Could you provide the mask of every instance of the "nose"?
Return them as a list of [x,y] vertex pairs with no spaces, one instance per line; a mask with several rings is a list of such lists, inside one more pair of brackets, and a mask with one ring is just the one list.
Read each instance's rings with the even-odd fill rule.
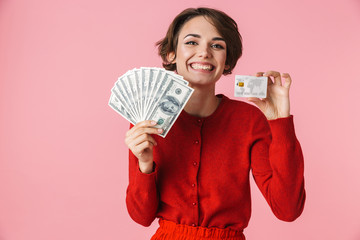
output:
[[199,49],[198,56],[204,58],[209,58],[213,55],[211,55],[211,51],[210,46],[205,45],[207,46],[202,45],[204,46],[200,46]]

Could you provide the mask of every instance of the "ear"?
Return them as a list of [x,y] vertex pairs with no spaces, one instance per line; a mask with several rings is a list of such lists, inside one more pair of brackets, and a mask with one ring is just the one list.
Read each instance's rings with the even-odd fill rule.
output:
[[167,54],[167,60],[168,62],[173,64],[176,63],[176,57],[175,52],[171,52]]
[[228,70],[230,69],[230,66],[229,65],[225,65],[225,68],[223,69]]

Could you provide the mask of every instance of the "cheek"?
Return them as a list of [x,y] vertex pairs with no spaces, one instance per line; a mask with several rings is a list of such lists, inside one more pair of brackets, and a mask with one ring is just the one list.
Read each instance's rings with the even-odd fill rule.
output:
[[226,61],[226,56],[227,58],[226,52],[226,50],[223,54],[222,52],[222,55],[221,55],[223,63],[227,62]]
[[184,61],[186,61],[190,56],[191,58],[192,53],[191,49],[190,49],[187,47],[182,45],[177,48],[178,52],[177,51],[178,60],[179,58]]
[[218,52],[216,56],[217,61],[218,59],[219,64],[225,64],[226,62],[226,51],[225,53],[221,52]]

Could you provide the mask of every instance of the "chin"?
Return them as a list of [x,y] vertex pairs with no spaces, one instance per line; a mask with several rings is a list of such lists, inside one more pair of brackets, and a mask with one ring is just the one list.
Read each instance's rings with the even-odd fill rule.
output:
[[207,79],[199,78],[195,78],[197,79],[188,80],[190,85],[197,86],[201,86],[214,85],[217,81],[216,79],[216,81],[212,79],[211,80]]

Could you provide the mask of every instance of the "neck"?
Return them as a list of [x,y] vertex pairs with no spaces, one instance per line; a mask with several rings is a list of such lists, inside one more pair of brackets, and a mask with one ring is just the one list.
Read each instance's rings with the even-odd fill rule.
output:
[[215,92],[215,85],[214,85],[207,88],[198,88],[194,86],[190,86],[194,88],[194,91],[191,97],[184,108],[185,112],[186,112],[191,115],[199,117],[206,117],[211,115],[217,108],[220,102],[220,99],[216,97]]

